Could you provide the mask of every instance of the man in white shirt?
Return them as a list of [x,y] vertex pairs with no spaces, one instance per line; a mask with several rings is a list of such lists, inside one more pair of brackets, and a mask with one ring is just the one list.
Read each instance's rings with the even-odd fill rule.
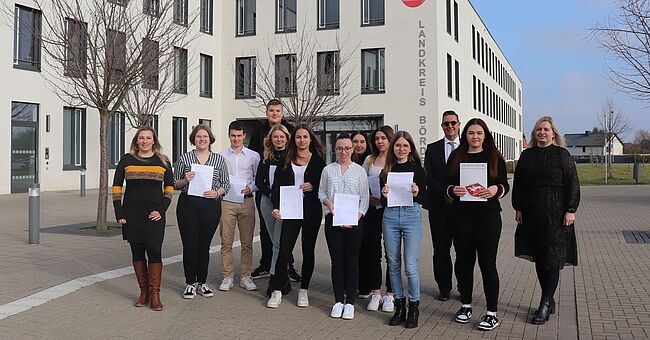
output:
[[231,188],[227,195],[223,197],[220,234],[221,238],[221,258],[224,278],[218,290],[227,291],[234,285],[234,268],[232,252],[232,247],[234,240],[235,228],[238,227],[240,236],[241,248],[241,273],[240,286],[248,290],[254,290],[258,289],[251,279],[252,256],[253,252],[252,243],[255,224],[255,203],[253,197],[253,193],[256,189],[254,184],[257,168],[261,158],[258,153],[243,146],[243,142],[246,136],[243,125],[239,121],[234,121],[229,124],[229,133],[230,147],[219,153],[226,159],[231,184]]

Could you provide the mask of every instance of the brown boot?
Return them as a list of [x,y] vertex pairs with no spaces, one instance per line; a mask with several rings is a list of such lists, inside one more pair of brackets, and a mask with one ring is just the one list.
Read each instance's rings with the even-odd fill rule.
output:
[[163,306],[160,300],[160,288],[162,272],[162,263],[150,263],[148,267],[149,281],[149,288],[151,304],[151,308],[155,311],[163,311]]
[[140,295],[135,305],[137,307],[142,307],[149,303],[149,283],[148,276],[147,265],[145,261],[134,261],[133,265],[136,276],[140,290]]

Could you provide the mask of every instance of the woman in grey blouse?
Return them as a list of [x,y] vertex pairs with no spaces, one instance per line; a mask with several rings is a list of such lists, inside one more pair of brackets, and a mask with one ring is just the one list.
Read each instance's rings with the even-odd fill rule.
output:
[[[336,302],[331,311],[331,317],[349,319],[354,318],[354,304],[357,292],[359,277],[359,252],[363,235],[363,227],[362,218],[368,209],[369,201],[369,189],[367,175],[362,167],[351,160],[353,149],[352,139],[348,133],[342,133],[337,138],[335,145],[337,161],[325,167],[322,173],[319,190],[319,198],[325,206],[325,234],[331,259],[331,272],[333,288]],[[356,225],[333,226],[333,216],[336,212],[335,202],[336,194],[358,195],[358,213]]]

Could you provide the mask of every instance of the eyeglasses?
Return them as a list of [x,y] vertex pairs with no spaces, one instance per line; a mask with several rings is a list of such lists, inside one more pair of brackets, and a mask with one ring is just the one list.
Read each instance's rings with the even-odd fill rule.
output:
[[349,153],[350,152],[352,151],[353,147],[336,147],[335,150],[337,152],[344,152],[344,151]]
[[446,127],[453,126],[454,126],[459,122],[455,121],[450,121],[446,122],[443,122],[442,125]]

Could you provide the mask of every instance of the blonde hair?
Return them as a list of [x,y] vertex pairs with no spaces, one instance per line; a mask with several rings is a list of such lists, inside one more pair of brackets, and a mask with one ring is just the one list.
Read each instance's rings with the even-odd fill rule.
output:
[[566,146],[564,138],[560,133],[552,117],[548,116],[543,116],[537,120],[533,127],[531,134],[529,145],[530,147],[534,147],[538,146],[538,142],[535,135],[536,131],[543,122],[548,122],[551,126],[554,136],[552,143],[558,146],[562,147]]
[[279,131],[283,132],[286,138],[287,145],[291,137],[291,135],[288,130],[284,125],[280,124],[276,124],[271,127],[264,141],[263,161],[266,163],[269,160],[273,158],[274,161],[278,161],[275,159],[274,152],[275,148],[272,142],[272,135],[275,131]]
[[152,149],[153,153],[161,160],[164,165],[169,165],[169,160],[162,152],[162,147],[158,139],[157,135],[155,131],[151,126],[145,126],[138,129],[133,137],[132,142],[130,148],[130,154],[137,159],[142,159],[138,154],[138,147],[137,142],[139,134],[144,131],[149,131],[153,134],[153,138],[154,142]]

